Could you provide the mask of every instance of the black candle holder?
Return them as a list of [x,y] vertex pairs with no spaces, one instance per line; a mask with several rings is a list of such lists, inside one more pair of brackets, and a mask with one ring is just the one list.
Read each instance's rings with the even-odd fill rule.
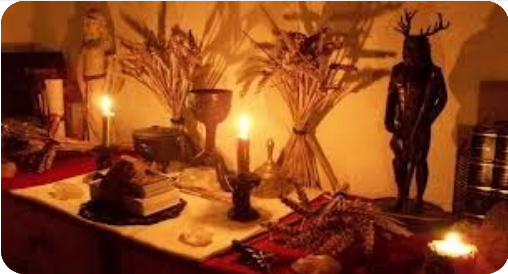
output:
[[250,198],[252,189],[260,184],[261,177],[254,173],[247,173],[243,174],[240,174],[233,179],[231,184],[232,190],[233,207],[228,211],[228,217],[232,220],[240,222],[247,222],[255,220],[259,218],[260,216],[259,212],[254,209],[251,205]]
[[104,169],[109,168],[112,166],[112,155],[113,157],[114,148],[110,146],[106,146],[100,145],[96,147],[95,147],[93,151],[95,152],[95,156],[96,170],[100,170]]

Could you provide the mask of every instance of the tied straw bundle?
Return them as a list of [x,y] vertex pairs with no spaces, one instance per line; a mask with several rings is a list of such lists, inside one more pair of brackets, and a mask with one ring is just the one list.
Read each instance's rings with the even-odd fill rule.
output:
[[204,51],[205,46],[203,42],[199,43],[191,31],[186,32],[177,25],[173,26],[170,31],[166,31],[167,9],[165,2],[161,2],[161,7],[158,14],[157,29],[153,30],[123,13],[123,19],[144,41],[137,42],[124,38],[120,38],[121,43],[127,51],[120,59],[123,72],[147,87],[173,114],[173,123],[182,124],[186,98],[188,91],[194,88],[212,88],[216,86],[223,74],[226,68],[223,58]]
[[293,133],[286,145],[279,159],[283,174],[287,174],[289,181],[298,185],[317,188],[322,188],[319,178],[317,163],[318,161],[329,180],[331,185],[334,190],[339,188],[339,183],[329,162],[323,152],[315,135],[315,129],[331,109],[336,105],[347,95],[357,89],[351,88],[351,84],[354,80],[357,70],[348,56],[348,52],[340,37],[333,35],[326,29],[322,29],[310,35],[280,29],[271,18],[267,12],[263,9],[272,24],[276,41],[272,43],[259,43],[246,33],[244,34],[261,50],[262,56],[253,56],[244,69],[244,74],[238,81],[244,83],[243,95],[245,94],[252,84],[257,81],[258,92],[270,82],[275,86],[289,108],[293,122]]

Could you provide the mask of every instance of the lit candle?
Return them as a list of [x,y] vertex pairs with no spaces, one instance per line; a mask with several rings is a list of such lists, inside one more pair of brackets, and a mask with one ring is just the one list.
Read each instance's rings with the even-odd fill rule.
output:
[[103,119],[103,135],[102,142],[105,147],[109,147],[111,142],[110,138],[111,124],[111,119],[114,115],[115,114],[111,111],[112,107],[112,101],[109,96],[106,94],[101,97],[100,102],[100,107],[102,111]]
[[242,114],[240,117],[240,133],[238,137],[237,158],[237,168],[239,174],[245,174],[249,172],[250,157],[249,154],[249,120],[247,116]]
[[436,240],[430,243],[429,245],[431,249],[440,255],[453,258],[466,257],[474,256],[477,250],[475,246],[463,242],[459,234],[455,232],[451,232],[446,235],[444,240]]
[[454,232],[450,232],[446,235],[444,240],[436,240],[429,243],[429,247],[431,251],[436,255],[444,259],[453,269],[453,273],[469,273],[470,270],[475,267],[477,250],[476,246],[469,244],[463,242],[459,233]]

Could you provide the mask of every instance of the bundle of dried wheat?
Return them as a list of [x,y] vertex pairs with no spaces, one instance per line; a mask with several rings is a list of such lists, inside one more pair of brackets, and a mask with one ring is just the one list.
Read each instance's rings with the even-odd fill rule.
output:
[[245,94],[252,84],[257,83],[258,91],[264,88],[270,82],[275,86],[288,106],[294,123],[293,128],[293,134],[285,147],[280,159],[282,168],[289,177],[290,181],[312,187],[321,188],[316,159],[320,163],[333,188],[338,189],[339,183],[315,136],[315,129],[329,111],[351,92],[357,90],[358,75],[351,59],[347,53],[347,49],[339,36],[331,34],[327,29],[322,29],[310,35],[301,33],[282,30],[271,19],[276,39],[275,43],[259,43],[246,34],[262,52],[262,56],[255,56],[247,63],[239,82],[244,84],[243,94]]
[[132,77],[144,85],[156,95],[161,102],[173,112],[173,116],[177,121],[182,118],[187,92],[193,88],[211,88],[216,86],[226,67],[222,59],[212,55],[203,53],[204,43],[199,43],[191,31],[186,32],[177,25],[173,26],[168,32],[166,25],[167,17],[166,3],[161,1],[161,7],[158,14],[158,24],[155,30],[123,13],[123,20],[143,39],[141,43],[124,38],[120,38],[121,43],[128,51],[119,58],[124,73]]
[[301,216],[298,223],[294,223],[290,225],[272,223],[268,224],[268,229],[272,232],[275,239],[290,247],[311,249],[313,254],[325,254],[337,257],[346,249],[355,243],[360,243],[366,255],[372,254],[376,238],[380,236],[389,237],[393,235],[406,236],[410,235],[401,222],[385,214],[371,203],[361,200],[348,198],[344,191],[339,191],[331,198],[314,209],[309,206],[305,194],[301,197],[299,203],[287,198],[282,198],[282,202],[292,209]]

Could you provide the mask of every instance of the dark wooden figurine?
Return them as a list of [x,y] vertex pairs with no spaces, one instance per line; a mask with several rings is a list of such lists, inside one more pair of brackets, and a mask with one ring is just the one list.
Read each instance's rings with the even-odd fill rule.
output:
[[449,22],[444,23],[442,15],[438,14],[438,22],[424,30],[422,28],[419,35],[411,35],[411,22],[417,11],[407,12],[401,18],[396,30],[402,33],[405,37],[403,47],[403,61],[393,67],[389,84],[385,120],[385,126],[388,131],[393,134],[390,144],[394,154],[393,165],[398,191],[396,209],[405,213],[409,213],[409,196],[411,180],[416,171],[417,194],[415,206],[415,212],[421,212],[424,204],[423,197],[427,185],[428,171],[427,156],[431,141],[431,126],[446,104],[447,98],[445,82],[440,68],[433,63],[431,56],[431,48],[428,37],[448,28],[450,24]]

